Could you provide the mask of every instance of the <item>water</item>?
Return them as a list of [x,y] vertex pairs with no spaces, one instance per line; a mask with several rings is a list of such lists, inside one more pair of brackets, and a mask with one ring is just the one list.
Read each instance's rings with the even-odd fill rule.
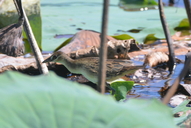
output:
[[[173,6],[178,7],[184,7],[184,1],[182,0],[175,0],[175,5]],[[168,5],[168,1],[170,0],[163,0],[163,2],[167,5]],[[154,0],[157,1],[158,3],[158,0]],[[191,0],[190,1],[191,3]]]
[[[149,80],[149,82],[144,85],[138,85],[134,86],[130,93],[129,94],[128,96],[127,94],[127,98],[138,98],[136,97],[143,98],[147,98],[145,99],[154,98],[161,99],[162,97],[161,93],[159,92],[163,86],[164,87],[168,82],[168,86],[171,86],[176,78],[177,78],[182,69],[184,65],[184,64],[180,63],[182,64],[177,64],[177,67],[176,67],[174,72],[170,78],[168,79],[157,79]],[[185,58],[185,56],[183,55],[179,56],[176,57],[182,60],[186,59]]]

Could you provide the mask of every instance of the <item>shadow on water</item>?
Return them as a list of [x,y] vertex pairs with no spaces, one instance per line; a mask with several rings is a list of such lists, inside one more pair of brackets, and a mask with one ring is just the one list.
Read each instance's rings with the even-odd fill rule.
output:
[[[146,99],[153,98],[161,99],[162,97],[162,95],[160,91],[162,87],[167,86],[171,86],[177,76],[178,76],[184,65],[184,64],[180,63],[182,64],[177,64],[176,68],[172,76],[168,79],[157,79],[149,80],[147,84],[145,85],[141,85],[139,84],[133,87],[133,88],[130,92],[128,96],[127,94],[127,98],[142,98]],[[185,56],[183,55],[179,56],[177,56],[178,59],[185,60]]]

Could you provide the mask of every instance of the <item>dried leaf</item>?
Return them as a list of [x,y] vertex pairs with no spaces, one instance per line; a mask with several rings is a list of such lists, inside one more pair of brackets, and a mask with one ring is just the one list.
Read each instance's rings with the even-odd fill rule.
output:
[[135,40],[133,39],[129,39],[131,40],[112,40],[108,41],[108,58],[113,59],[130,59],[129,55],[128,57],[128,52],[130,49],[130,44],[135,42]]
[[[128,51],[129,51],[131,46],[134,45],[135,41],[134,39],[129,39],[131,40],[111,40],[107,42],[108,46],[107,58],[110,59],[130,59],[130,57],[128,55]],[[98,57],[99,55],[99,47],[97,46],[92,46],[84,49],[80,49],[76,51],[74,51],[70,53],[69,54],[70,57],[74,59],[78,58],[89,57]]]
[[153,67],[159,64],[160,63],[168,62],[169,58],[167,54],[163,52],[153,52],[151,53],[146,55],[145,59],[144,64],[147,64],[151,67]]
[[173,107],[175,107],[179,105],[185,100],[187,99],[187,96],[180,94],[178,95],[176,95],[171,98],[169,104]]
[[[80,49],[84,49],[94,46],[98,47],[100,44],[100,33],[95,31],[89,30],[82,30],[80,31],[73,36],[69,43],[65,46],[63,47],[59,47],[55,49],[61,48],[58,50],[61,51],[67,54],[69,54],[71,52],[76,51]],[[109,41],[110,40],[117,40],[110,36],[107,36],[107,40]]]
[[190,95],[191,97],[191,84],[182,84],[180,85],[184,87],[184,88]]
[[70,57],[74,59],[76,59],[86,57],[97,57],[99,54],[99,49],[97,47],[93,46],[85,49],[80,49],[76,51],[74,51],[70,53],[69,54]]

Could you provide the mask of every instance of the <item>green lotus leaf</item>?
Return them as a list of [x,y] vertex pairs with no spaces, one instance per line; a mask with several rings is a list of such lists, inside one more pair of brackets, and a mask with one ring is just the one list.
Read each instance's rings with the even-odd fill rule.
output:
[[174,128],[176,127],[173,121],[172,112],[169,108],[157,100],[148,100],[132,99],[125,103],[119,103],[114,100],[111,96],[106,95],[102,95],[91,88],[59,77],[52,73],[46,76],[37,76],[33,77],[21,74],[21,73],[9,71],[0,75],[0,80],[2,84],[0,86],[0,124],[1,128],[107,128],[130,128],[160,128],[165,127],[170,128]]

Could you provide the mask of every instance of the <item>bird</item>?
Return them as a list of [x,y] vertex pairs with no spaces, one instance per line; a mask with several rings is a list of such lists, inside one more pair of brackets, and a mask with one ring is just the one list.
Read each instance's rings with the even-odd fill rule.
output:
[[[81,74],[90,81],[96,84],[98,84],[98,77],[99,61],[99,57],[88,57],[76,59],[71,59],[68,55],[61,51],[56,51],[49,57],[42,62],[42,63],[53,62],[57,62],[63,64],[71,73],[80,74]],[[133,65],[132,61],[128,60],[122,61],[124,60],[112,59],[107,59],[106,64],[106,81],[109,82],[110,82],[119,78],[127,74],[132,74],[138,69],[143,68],[143,65],[141,65],[137,66]]]
[[17,23],[13,24],[10,25],[1,29],[0,30],[0,53],[7,54],[8,56],[12,56],[15,57],[20,56],[24,54],[25,49],[22,39],[22,29],[24,21],[23,11],[22,6],[21,0],[16,0],[17,4],[16,6],[16,2],[15,5],[16,7],[18,4],[19,13],[20,11],[20,16]]

